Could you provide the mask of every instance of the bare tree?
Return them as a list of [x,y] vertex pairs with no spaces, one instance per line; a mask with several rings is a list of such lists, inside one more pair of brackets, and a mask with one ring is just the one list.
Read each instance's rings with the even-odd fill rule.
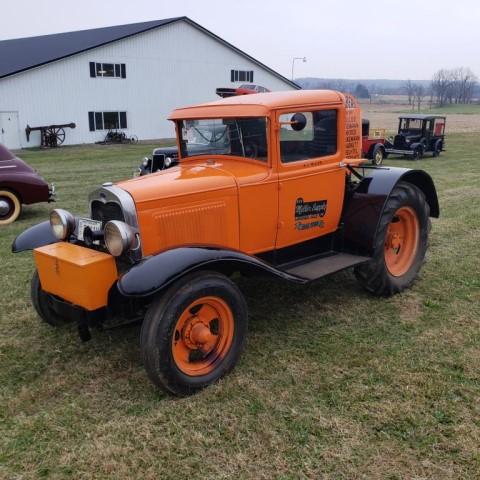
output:
[[408,97],[408,105],[412,105],[413,101],[415,85],[409,78],[405,83],[404,85],[404,89]]
[[422,84],[416,84],[414,88],[414,91],[412,100],[413,110],[415,107],[415,103],[418,111],[420,111],[423,100],[427,93],[426,90]]
[[461,67],[460,68],[448,70],[442,69],[436,72],[433,77],[431,83],[431,88],[432,96],[438,106],[442,106],[448,103],[472,103],[474,92],[477,85],[478,79],[474,73],[469,68]]
[[453,82],[451,76],[451,72],[445,69],[441,69],[435,73],[432,79],[431,84],[431,89],[437,105],[442,106],[446,104],[449,97],[451,93]]

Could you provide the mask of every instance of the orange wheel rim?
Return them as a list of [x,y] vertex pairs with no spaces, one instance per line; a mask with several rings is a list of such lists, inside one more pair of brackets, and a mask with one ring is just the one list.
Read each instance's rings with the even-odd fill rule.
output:
[[233,341],[234,327],[234,318],[231,310],[225,301],[218,297],[201,297],[190,304],[180,316],[173,333],[172,344],[172,350],[173,358],[178,368],[184,373],[190,376],[198,376],[205,375],[214,370],[230,350]]
[[388,226],[385,239],[384,251],[385,263],[390,274],[394,276],[402,276],[407,272],[413,263],[417,252],[419,239],[419,222],[415,210],[410,207],[402,207],[395,212],[390,224]]

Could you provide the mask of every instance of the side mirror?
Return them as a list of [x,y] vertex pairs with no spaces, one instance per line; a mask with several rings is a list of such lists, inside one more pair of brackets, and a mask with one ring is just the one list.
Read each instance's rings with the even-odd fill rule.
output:
[[300,131],[304,129],[307,123],[307,119],[305,115],[302,113],[296,113],[292,116],[291,121],[291,128],[295,131]]

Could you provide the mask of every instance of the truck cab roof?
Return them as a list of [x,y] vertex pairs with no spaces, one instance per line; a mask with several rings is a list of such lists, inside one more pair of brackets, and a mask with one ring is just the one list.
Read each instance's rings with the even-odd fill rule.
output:
[[298,91],[289,91],[262,93],[230,97],[211,102],[201,104],[177,109],[173,111],[169,117],[170,120],[176,120],[206,118],[243,117],[254,117],[267,116],[274,110],[285,108],[289,107],[293,109],[299,107],[326,104],[324,105],[339,104],[344,103],[344,97],[340,92],[329,90],[300,90]]

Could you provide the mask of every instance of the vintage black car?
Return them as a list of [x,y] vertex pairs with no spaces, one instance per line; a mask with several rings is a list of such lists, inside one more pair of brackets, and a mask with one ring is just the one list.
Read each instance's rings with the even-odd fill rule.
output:
[[160,147],[153,150],[152,154],[152,158],[146,157],[143,159],[134,176],[141,176],[163,170],[175,165],[178,163],[178,149],[175,145],[171,147]]
[[425,153],[430,152],[435,157],[439,155],[444,150],[445,144],[445,130],[446,116],[432,115],[412,114],[399,117],[399,123],[398,132],[393,139],[393,143],[390,139],[385,141],[385,150],[387,154],[398,154],[412,157],[414,159],[421,159]]

